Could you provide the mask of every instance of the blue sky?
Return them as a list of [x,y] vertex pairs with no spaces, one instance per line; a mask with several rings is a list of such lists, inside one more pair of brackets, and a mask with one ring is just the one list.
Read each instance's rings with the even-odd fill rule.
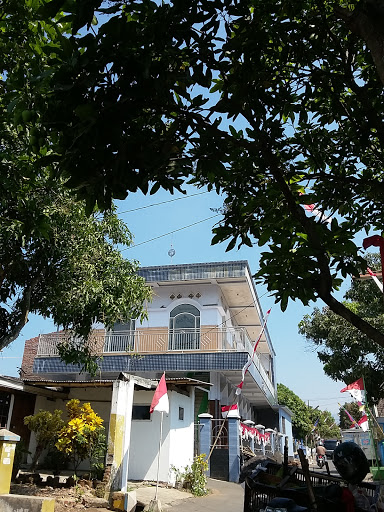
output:
[[[204,220],[216,214],[209,209],[222,206],[223,199],[214,192],[205,193],[193,187],[187,187],[188,197],[178,193],[172,195],[164,191],[159,191],[153,196],[145,196],[141,193],[131,194],[126,200],[117,202],[121,217],[127,224],[134,236],[136,246],[125,250],[123,254],[128,258],[138,260],[142,266],[238,260],[243,259],[248,260],[252,272],[257,272],[260,249],[256,245],[252,248],[246,247],[225,253],[226,244],[211,246],[211,229],[220,217]],[[268,327],[277,356],[277,381],[287,386],[306,402],[323,410],[328,409],[334,416],[339,410],[338,402],[343,403],[349,400],[345,393],[340,395],[340,390],[345,384],[341,382],[335,382],[325,376],[322,367],[316,355],[305,341],[298,333],[297,325],[304,315],[311,312],[314,307],[305,307],[300,303],[289,302],[287,310],[283,314],[263,286],[258,285],[257,290],[264,313],[272,306],[272,310],[268,322]],[[0,354],[0,374],[17,376],[21,361],[25,340],[41,333],[55,331],[52,321],[31,315],[30,320],[17,340]],[[176,252],[172,260],[168,254],[172,244]],[[154,206],[142,208],[156,203],[164,203]],[[184,229],[179,229],[192,224],[196,224]],[[157,238],[173,231],[177,232]],[[319,302],[317,306],[322,307],[323,303]]]

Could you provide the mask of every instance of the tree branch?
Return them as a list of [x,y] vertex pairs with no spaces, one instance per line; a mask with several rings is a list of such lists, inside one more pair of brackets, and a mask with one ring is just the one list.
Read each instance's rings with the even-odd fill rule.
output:
[[384,33],[383,29],[384,17],[384,0],[375,0],[374,2],[370,0],[366,0],[352,11],[348,9],[340,7],[335,7],[335,13],[343,20],[350,31],[364,40],[371,53],[372,58],[376,67],[379,78],[384,86]]
[[0,335],[0,350],[2,350],[14,341],[19,335],[22,329],[28,321],[28,316],[30,311],[31,297],[33,289],[39,281],[40,277],[36,276],[31,282],[29,286],[24,289],[22,298],[20,301],[20,310],[18,313],[20,314],[19,318],[11,328],[4,334]]
[[330,293],[326,294],[319,293],[319,297],[325,302],[332,311],[343,318],[350,323],[369,338],[371,339],[382,347],[384,347],[384,335],[370,324],[360,317],[354,313],[348,308],[343,304],[335,299]]

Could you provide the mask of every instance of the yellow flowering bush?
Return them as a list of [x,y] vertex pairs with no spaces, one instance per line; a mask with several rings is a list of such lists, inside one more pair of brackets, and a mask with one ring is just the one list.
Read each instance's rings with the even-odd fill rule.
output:
[[72,399],[66,403],[68,417],[68,421],[60,431],[55,447],[66,455],[73,461],[75,473],[81,461],[88,458],[91,458],[94,451],[99,448],[99,444],[105,440],[104,432],[103,421],[93,410],[89,402],[81,405],[79,399]]

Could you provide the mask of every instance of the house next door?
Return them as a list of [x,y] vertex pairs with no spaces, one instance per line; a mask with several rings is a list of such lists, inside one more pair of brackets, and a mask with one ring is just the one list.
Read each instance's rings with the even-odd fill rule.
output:
[[188,304],[181,304],[173,309],[170,314],[169,335],[169,350],[198,350],[200,347],[200,312],[195,306]]

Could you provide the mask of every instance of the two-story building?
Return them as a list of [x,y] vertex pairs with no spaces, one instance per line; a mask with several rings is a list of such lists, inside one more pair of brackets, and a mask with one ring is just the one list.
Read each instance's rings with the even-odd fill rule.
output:
[[[275,352],[266,326],[254,355],[254,345],[260,334],[263,323],[263,314],[247,261],[224,262],[143,267],[139,271],[153,291],[153,302],[148,306],[148,319],[142,322],[134,319],[115,325],[113,330],[95,329],[90,341],[95,351],[100,354],[98,379],[114,380],[122,371],[148,379],[158,379],[164,371],[169,379],[184,377],[212,385],[195,386],[194,394],[195,398],[194,413],[196,423],[199,414],[208,412],[216,419],[221,418],[221,407],[237,403],[242,419],[252,421],[257,425],[267,427],[285,435],[292,436],[285,412],[277,404],[275,368]],[[91,378],[79,373],[78,365],[67,365],[60,360],[56,346],[67,337],[65,332],[48,334],[43,334],[26,342],[22,368],[24,381],[30,382],[35,380],[54,381],[66,381],[86,380]],[[246,374],[241,396],[235,394],[238,385],[242,379],[242,369],[251,357],[253,361]]]

